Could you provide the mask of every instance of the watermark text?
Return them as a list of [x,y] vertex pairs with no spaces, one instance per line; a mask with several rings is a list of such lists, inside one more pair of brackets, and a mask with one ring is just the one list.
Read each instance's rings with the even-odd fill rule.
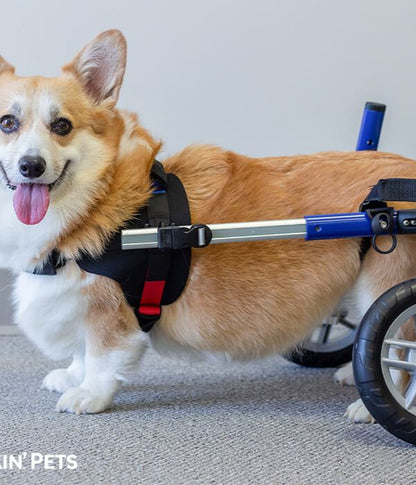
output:
[[77,469],[78,465],[77,460],[77,456],[73,454],[65,455],[67,454],[45,454],[34,452],[30,453],[24,452],[17,454],[0,454],[0,470],[18,470],[29,469],[33,470],[41,468],[47,470],[60,470],[64,469],[73,470]]

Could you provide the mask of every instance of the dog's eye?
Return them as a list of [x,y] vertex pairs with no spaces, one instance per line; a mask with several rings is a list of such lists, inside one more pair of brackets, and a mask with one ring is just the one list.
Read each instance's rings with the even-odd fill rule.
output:
[[13,115],[4,115],[0,120],[0,127],[2,131],[6,133],[10,133],[16,131],[19,127],[19,122],[15,116]]
[[62,136],[64,136],[70,133],[72,129],[72,125],[71,121],[65,118],[57,118],[51,125],[51,131],[56,134]]

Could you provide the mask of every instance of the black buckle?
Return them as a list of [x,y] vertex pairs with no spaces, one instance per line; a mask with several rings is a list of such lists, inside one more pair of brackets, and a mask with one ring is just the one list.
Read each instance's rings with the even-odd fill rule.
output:
[[378,209],[382,209],[387,208],[387,204],[385,201],[375,200],[366,200],[360,205],[359,210],[361,212],[368,212],[371,218],[370,210],[371,211],[375,211]]
[[209,227],[204,224],[194,224],[189,229],[177,226],[172,226],[160,227],[158,231],[158,243],[160,249],[182,249],[190,247],[201,248],[205,247],[210,244],[212,237],[212,233]]

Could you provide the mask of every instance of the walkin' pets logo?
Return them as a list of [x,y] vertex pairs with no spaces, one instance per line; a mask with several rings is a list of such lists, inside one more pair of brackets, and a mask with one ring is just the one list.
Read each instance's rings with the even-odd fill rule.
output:
[[73,470],[77,469],[78,465],[77,460],[77,456],[73,454],[66,455],[64,454],[45,454],[34,452],[30,453],[24,452],[17,454],[0,454],[0,470],[18,470],[29,469],[33,470],[37,469],[54,470],[60,470],[64,469]]

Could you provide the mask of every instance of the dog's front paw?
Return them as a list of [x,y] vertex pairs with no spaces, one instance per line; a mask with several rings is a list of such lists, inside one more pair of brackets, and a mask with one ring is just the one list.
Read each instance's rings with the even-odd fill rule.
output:
[[353,403],[348,407],[346,412],[344,416],[345,416],[351,421],[357,423],[366,423],[371,424],[375,423],[375,420],[368,411],[361,399],[359,399]]
[[334,375],[334,381],[338,384],[345,386],[353,386],[355,385],[352,366],[352,363],[350,363],[346,365],[337,370],[335,374]]
[[111,406],[113,400],[113,396],[105,396],[94,393],[88,389],[80,387],[75,387],[70,389],[69,389],[62,395],[57,404],[56,411],[61,412],[67,412],[77,414],[77,415],[87,413],[96,413],[103,412]]
[[60,393],[63,393],[69,389],[79,384],[79,380],[74,375],[70,373],[67,369],[62,368],[60,369],[56,369],[50,372],[44,379],[41,386],[44,389]]

